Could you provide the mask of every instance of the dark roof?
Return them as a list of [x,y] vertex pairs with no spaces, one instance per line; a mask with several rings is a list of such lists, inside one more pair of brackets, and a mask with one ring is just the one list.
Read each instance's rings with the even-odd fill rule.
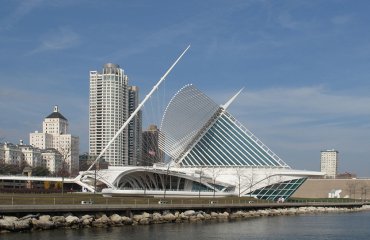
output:
[[52,113],[48,116],[45,118],[58,118],[62,119],[67,120],[61,113],[57,112],[54,112]]

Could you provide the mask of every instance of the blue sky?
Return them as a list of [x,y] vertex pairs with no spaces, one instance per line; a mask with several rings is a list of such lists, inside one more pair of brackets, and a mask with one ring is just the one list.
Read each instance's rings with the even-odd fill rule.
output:
[[185,84],[192,83],[219,103],[223,103],[242,87],[246,87],[230,109],[232,114],[292,167],[319,171],[320,150],[336,148],[340,153],[340,171],[354,172],[361,176],[370,176],[370,93],[370,14],[370,2],[345,0],[275,1],[262,0],[162,1],[26,0],[0,0],[0,141],[8,141],[16,143],[21,139],[29,142],[29,133],[41,129],[42,120],[52,111],[54,105],[59,105],[62,114],[69,119],[71,133],[80,137],[82,152],[88,150],[88,99],[90,70],[100,70],[105,62],[118,63],[128,75],[130,84],[140,86],[142,98],[187,45],[191,43],[191,48],[167,79],[165,89],[169,96]]

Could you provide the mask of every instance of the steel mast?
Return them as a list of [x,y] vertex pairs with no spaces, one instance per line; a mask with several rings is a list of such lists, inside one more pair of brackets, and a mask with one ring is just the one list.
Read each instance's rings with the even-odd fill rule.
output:
[[122,132],[129,123],[135,116],[140,110],[144,105],[145,103],[158,88],[160,84],[164,81],[167,76],[182,57],[187,51],[190,47],[190,44],[176,60],[166,72],[160,79],[157,83],[138,106],[122,126],[116,133],[109,143],[105,147],[94,161],[87,170],[88,172],[92,168],[95,163],[99,160],[109,147],[114,141]]

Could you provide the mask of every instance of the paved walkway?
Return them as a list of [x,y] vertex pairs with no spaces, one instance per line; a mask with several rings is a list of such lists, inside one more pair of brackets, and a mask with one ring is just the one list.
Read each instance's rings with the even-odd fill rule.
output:
[[168,210],[201,210],[205,211],[209,210],[213,211],[226,209],[231,210],[231,209],[244,210],[253,210],[273,208],[307,207],[309,206],[320,207],[345,207],[349,208],[360,207],[367,203],[358,202],[348,203],[309,202],[305,203],[261,203],[239,204],[165,204],[107,204],[92,204],[58,205],[0,205],[0,215],[7,214],[13,214],[28,213],[32,214],[43,213],[83,213],[106,212],[145,211],[150,212]]

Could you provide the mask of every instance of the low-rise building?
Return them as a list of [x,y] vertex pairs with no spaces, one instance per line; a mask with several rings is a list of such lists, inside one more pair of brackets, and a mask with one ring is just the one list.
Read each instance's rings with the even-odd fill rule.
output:
[[3,163],[8,164],[17,165],[19,166],[22,162],[24,160],[24,156],[21,150],[17,145],[10,143],[4,143],[0,145],[0,148],[2,152],[3,159]]
[[46,167],[52,174],[57,173],[62,167],[62,156],[57,150],[52,148],[50,148],[42,150],[41,154],[42,156],[42,166]]
[[23,154],[23,159],[27,164],[28,166],[35,167],[40,166],[42,165],[42,161],[41,150],[38,148],[34,147],[30,145],[24,145],[22,140],[18,146],[18,147]]

